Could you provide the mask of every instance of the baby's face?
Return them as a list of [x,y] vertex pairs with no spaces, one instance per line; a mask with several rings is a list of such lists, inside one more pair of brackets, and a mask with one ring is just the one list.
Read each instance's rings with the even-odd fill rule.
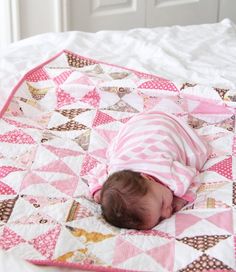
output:
[[148,229],[152,228],[158,224],[161,220],[168,218],[172,215],[172,209],[173,195],[170,189],[163,185],[155,181],[150,177],[145,175],[144,177],[149,187],[147,194],[144,197],[144,201],[146,204],[146,208],[148,212],[147,217],[147,223],[144,228],[144,229]]

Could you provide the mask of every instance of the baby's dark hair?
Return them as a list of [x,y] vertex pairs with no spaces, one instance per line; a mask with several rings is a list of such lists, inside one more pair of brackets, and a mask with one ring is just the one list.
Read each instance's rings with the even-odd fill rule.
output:
[[145,224],[145,205],[141,200],[142,196],[146,195],[148,190],[148,186],[144,179],[140,173],[129,170],[124,170],[113,173],[111,176],[110,175],[104,184],[101,193],[101,199],[102,213],[105,219],[111,224],[115,226],[123,228],[142,229]]

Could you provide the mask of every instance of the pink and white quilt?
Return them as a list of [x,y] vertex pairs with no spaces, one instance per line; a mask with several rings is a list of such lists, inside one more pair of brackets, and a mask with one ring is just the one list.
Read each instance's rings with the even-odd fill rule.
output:
[[[65,50],[46,62],[27,73],[15,88],[2,111],[0,124],[0,247],[6,251],[13,252],[24,259],[37,264],[63,266],[99,271],[235,271],[236,241],[236,136],[235,132],[236,90],[216,88],[217,86],[208,87],[186,82],[176,84],[159,76],[151,75],[86,58]],[[199,189],[196,201],[149,231],[124,230],[111,226],[101,217],[100,208],[92,199],[89,193],[87,181],[89,171],[98,164],[104,162],[106,149],[122,124],[136,114],[155,106],[162,110],[167,109],[180,118],[187,120],[189,124],[208,140],[212,148],[212,153],[200,175],[202,183]]]

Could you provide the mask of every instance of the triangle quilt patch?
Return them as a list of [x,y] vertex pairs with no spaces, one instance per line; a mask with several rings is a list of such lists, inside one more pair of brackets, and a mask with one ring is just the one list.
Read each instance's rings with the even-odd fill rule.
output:
[[0,181],[0,195],[14,195],[17,193],[12,189],[13,188],[4,183]]
[[[168,271],[173,271],[174,265],[175,246],[175,241],[173,240],[171,241],[158,247],[153,248],[145,252],[150,256],[158,263],[164,268]],[[166,252],[168,252],[168,256],[167,257]]]
[[68,109],[56,110],[56,112],[58,112],[64,116],[70,119],[72,119],[84,112],[88,111],[91,109],[76,108],[74,109]]
[[116,265],[126,261],[126,260],[130,258],[138,255],[144,252],[143,251],[143,250],[137,247],[131,243],[123,239],[121,238],[123,237],[118,236],[118,237],[116,240],[115,251],[113,259],[113,265]]
[[9,250],[9,249],[13,248],[18,245],[26,242],[22,237],[15,232],[9,228],[8,227],[4,227],[2,234],[0,236],[0,244],[1,248],[5,250]]
[[0,178],[4,178],[5,177],[9,174],[13,172],[19,171],[23,171],[23,169],[11,166],[1,166],[0,169]]
[[32,86],[32,85],[27,82],[27,86],[30,93],[33,99],[34,98],[36,100],[41,100],[47,93],[49,89],[50,88],[44,88],[40,89]]
[[78,176],[68,167],[68,165],[63,162],[63,161],[59,159],[60,160],[56,160],[39,168],[35,169],[35,171],[50,172],[56,172],[63,173],[74,176]]
[[185,237],[181,239],[177,239],[177,240],[182,242],[187,245],[192,247],[203,252],[204,252],[210,248],[214,247],[216,245],[221,241],[226,239],[230,236],[228,235],[200,235],[202,236],[186,237]]
[[34,144],[35,142],[33,138],[32,137],[21,130],[12,130],[14,131],[10,131],[4,134],[0,135],[0,141],[3,142],[13,143],[20,144]]
[[97,108],[99,105],[100,100],[100,96],[96,90],[96,87],[94,90],[90,91],[84,96],[79,100],[83,102],[84,102],[90,105],[95,108]]
[[210,271],[214,272],[221,271],[232,271],[232,268],[231,268],[223,263],[223,262],[217,259],[206,254],[203,254],[196,260],[184,268],[178,271],[181,271],[179,272],[194,271]]
[[145,82],[138,86],[138,88],[143,89],[157,89],[161,90],[174,91],[178,92],[178,90],[174,84],[170,81],[166,80],[162,79],[164,80],[154,80]]
[[103,109],[107,110],[118,111],[123,112],[138,113],[139,111],[131,106],[123,100],[121,98],[118,102],[113,105]]
[[71,70],[66,70],[64,71],[60,74],[54,77],[53,80],[57,85],[60,85],[64,83],[71,74],[73,71]]
[[233,234],[233,216],[232,211],[231,209],[227,209],[224,211],[215,213],[215,214],[210,216],[205,219],[210,222],[216,226],[223,230],[225,230],[231,234]]
[[116,121],[114,118],[107,114],[101,111],[97,111],[96,115],[93,121],[93,127],[97,127],[97,126],[109,123]]
[[59,235],[61,230],[61,226],[57,225],[55,228],[51,229],[45,233],[38,236],[30,241],[29,240],[29,244],[33,245],[33,247],[37,250],[44,256],[48,259],[52,259],[54,251],[57,241],[57,239]]
[[175,216],[176,234],[176,236],[178,236],[187,229],[191,227],[198,222],[202,220],[203,219],[199,217],[191,214],[179,213],[178,212]]
[[75,97],[72,96],[68,93],[59,88],[58,88],[56,93],[57,95],[57,108],[60,108],[66,105],[69,105],[76,102],[77,101]]
[[66,52],[66,55],[69,66],[77,68],[84,68],[82,67],[93,65],[97,63],[96,61],[85,58],[76,54],[70,52]]
[[36,82],[50,79],[48,75],[45,71],[44,68],[39,68],[37,69],[32,72],[27,73],[25,79],[27,80],[25,81]]
[[229,157],[215,164],[206,170],[210,171],[214,171],[218,173],[218,174],[223,176],[231,180],[233,179],[232,170],[232,156],[229,156]]

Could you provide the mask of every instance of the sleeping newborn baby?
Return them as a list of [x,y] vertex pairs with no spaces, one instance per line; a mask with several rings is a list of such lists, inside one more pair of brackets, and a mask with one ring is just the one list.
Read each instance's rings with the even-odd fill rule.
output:
[[195,199],[195,192],[199,185],[197,175],[203,166],[207,159],[209,154],[209,148],[202,138],[190,127],[185,122],[180,120],[174,115],[153,110],[136,115],[123,125],[113,142],[107,151],[107,160],[106,164],[102,164],[95,168],[89,179],[89,185],[95,201],[101,204],[103,216],[110,224],[123,228],[129,228],[141,230],[152,228],[162,220],[170,217],[173,213],[178,211],[185,205]]

